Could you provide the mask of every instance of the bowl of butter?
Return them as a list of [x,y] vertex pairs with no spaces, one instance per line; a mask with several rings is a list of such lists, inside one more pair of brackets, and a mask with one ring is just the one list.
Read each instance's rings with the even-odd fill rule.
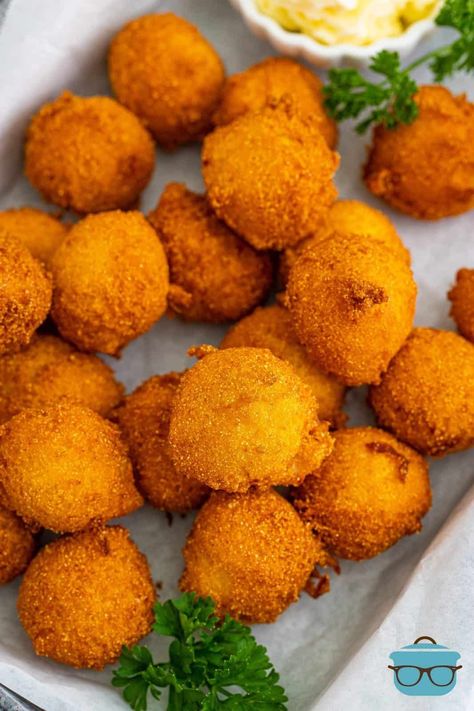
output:
[[245,22],[256,35],[270,42],[274,48],[285,55],[303,58],[319,67],[354,66],[361,68],[367,67],[373,55],[383,49],[397,51],[402,58],[410,54],[421,40],[433,30],[435,17],[442,3],[437,0],[229,0],[240,11]]

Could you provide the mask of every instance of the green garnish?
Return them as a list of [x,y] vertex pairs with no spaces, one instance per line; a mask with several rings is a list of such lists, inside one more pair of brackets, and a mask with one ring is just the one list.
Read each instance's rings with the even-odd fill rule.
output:
[[357,132],[363,133],[373,124],[382,124],[389,129],[394,128],[401,123],[410,124],[415,120],[419,112],[414,96],[419,88],[410,74],[415,68],[427,63],[437,83],[459,71],[469,72],[474,70],[474,0],[446,0],[435,20],[437,25],[452,28],[459,33],[458,38],[450,44],[433,50],[419,58],[404,68],[401,65],[398,53],[384,50],[376,54],[371,61],[370,70],[384,77],[379,83],[366,80],[356,69],[332,69],[329,73],[329,83],[324,87],[325,105],[329,113],[337,122],[363,115],[362,119],[356,126]]
[[159,634],[175,638],[169,646],[169,662],[155,663],[147,647],[138,645],[131,648],[123,647],[119,668],[114,673],[112,685],[122,688],[125,701],[136,711],[146,711],[148,691],[154,699],[160,699],[163,689],[169,687],[168,711],[201,711],[253,709],[257,711],[283,711],[286,707],[287,698],[283,688],[277,684],[279,677],[269,659],[265,647],[258,645],[249,628],[227,615],[222,622],[214,615],[215,605],[211,598],[200,598],[191,593],[186,593],[177,599],[155,604],[155,623],[152,629]]

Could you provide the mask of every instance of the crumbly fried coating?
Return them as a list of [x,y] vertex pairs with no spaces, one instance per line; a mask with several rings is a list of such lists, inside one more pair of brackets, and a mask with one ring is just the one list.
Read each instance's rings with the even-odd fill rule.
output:
[[32,185],[41,193],[44,199],[61,207],[81,213],[97,212],[134,206],[150,178],[154,167],[154,144],[147,131],[133,114],[109,97],[80,97],[64,91],[54,102],[43,105],[33,117],[28,129],[25,150],[25,172]]
[[440,86],[422,86],[415,98],[420,110],[418,118],[411,125],[401,125],[393,131],[378,125],[374,131],[372,145],[364,172],[365,182],[369,190],[398,210],[419,219],[436,219],[465,212],[474,207],[474,104],[467,102],[465,95],[453,96],[447,88]]
[[455,284],[448,293],[448,297],[451,302],[451,309],[450,314],[456,324],[461,335],[468,339],[469,341],[474,342],[474,269],[461,268],[457,273]]
[[150,130],[161,145],[169,149],[190,141],[198,139],[211,128],[211,118],[222,91],[225,75],[223,64],[216,52],[195,26],[184,19],[171,13],[145,15],[126,24],[115,36],[110,47],[108,60],[110,81],[118,100],[136,114]]
[[75,535],[63,537],[44,547],[34,559],[28,568],[21,584],[17,604],[19,618],[34,647],[36,654],[73,667],[99,670],[119,657],[123,645],[132,646],[150,631],[153,618],[152,608],[155,601],[155,590],[146,558],[137,548],[126,529],[116,526],[85,531]]
[[227,332],[221,344],[221,348],[249,347],[269,349],[274,355],[290,363],[299,377],[309,386],[317,401],[318,416],[320,420],[329,420],[333,426],[341,426],[345,420],[345,415],[341,412],[345,390],[345,386],[332,377],[322,372],[309,358],[304,348],[297,339],[292,324],[291,316],[287,310],[279,305],[275,304],[264,308],[259,308],[236,324]]
[[103,521],[126,514],[140,507],[144,501],[134,486],[132,467],[128,453],[117,426],[105,420],[90,409],[67,400],[63,400],[43,407],[25,409],[0,427],[0,481],[8,508],[14,511],[28,523],[34,523],[57,532],[73,532],[81,530],[94,521]]
[[324,107],[322,90],[323,84],[317,75],[300,63],[288,57],[268,57],[262,61],[227,79],[219,105],[213,117],[214,124],[218,126],[227,125],[237,118],[249,112],[256,111],[282,98],[286,95],[290,95],[298,111],[309,117],[316,122],[328,145],[333,149],[337,142],[337,125],[327,114]]
[[418,328],[413,331],[392,361],[380,384],[370,389],[369,400],[375,411],[379,425],[394,433],[396,437],[410,445],[423,454],[439,457],[471,447],[474,443],[474,345],[453,332],[427,328]]
[[155,210],[148,215],[149,221],[156,230],[165,250],[169,265],[171,286],[168,304],[179,314],[186,319],[198,321],[221,322],[236,320],[250,311],[266,297],[272,284],[273,267],[270,257],[264,253],[259,253],[234,233],[215,216],[206,198],[187,190],[183,184],[170,183],[166,187]]
[[410,333],[412,327],[416,300],[416,286],[409,266],[381,243],[370,243],[356,234],[338,234],[323,244],[324,249],[304,250],[292,268],[288,284],[287,299],[297,337],[305,345],[309,355],[323,371],[333,374],[348,385],[356,385],[379,382],[390,361]]
[[121,401],[123,394],[123,386],[116,381],[112,369],[95,355],[82,353],[61,339],[51,335],[35,335],[27,348],[18,353],[0,357],[0,423],[5,422],[26,407],[39,407],[65,396],[88,407],[105,417]]
[[396,543],[403,536],[421,531],[421,520],[431,506],[431,490],[427,464],[421,456],[386,432],[370,427],[351,428],[335,432],[335,446],[333,452],[313,474],[307,477],[301,486],[293,492],[294,505],[302,517],[322,539],[324,545],[338,557],[359,560],[374,557]]
[[168,438],[172,403],[182,374],[172,372],[165,375],[151,377],[135,390],[113,414],[113,419],[117,421],[128,445],[137,480],[137,485],[147,500],[154,506],[164,511],[184,513],[201,506],[209,494],[208,488],[202,484],[187,478],[177,472],[171,460]]
[[204,140],[202,156],[202,169],[210,203],[218,216],[257,249],[282,249],[297,243],[318,229],[325,217],[327,210],[338,194],[332,179],[339,162],[339,156],[329,149],[315,122],[299,114],[287,96],[278,103],[240,117],[227,126],[219,127]]
[[[198,514],[184,548],[185,570],[180,580],[181,591],[194,591],[201,596],[211,596],[216,603],[217,613],[222,616],[226,613],[247,623],[272,623],[291,603],[295,602],[306,585],[311,589],[310,578],[316,565],[326,566],[332,563],[318,539],[313,536],[290,504],[272,489],[236,494],[214,492]],[[323,592],[329,590],[329,582],[326,576]]]
[[31,530],[12,512],[0,506],[0,585],[8,583],[24,571],[34,554],[36,547],[36,543],[35,538]]
[[0,235],[0,355],[15,352],[28,345],[35,331],[41,324],[47,316],[51,303],[52,289],[51,278],[40,262],[33,258],[29,251],[9,235]]
[[11,236],[28,249],[34,258],[47,264],[49,260],[64,238],[68,230],[67,226],[54,216],[42,210],[31,207],[24,207],[0,211],[0,235],[6,234]]
[[279,267],[279,275],[281,284],[286,287],[290,271],[297,258],[304,249],[320,247],[326,240],[340,233],[345,234],[356,234],[367,239],[369,244],[375,241],[382,243],[409,265],[411,261],[410,253],[403,243],[394,226],[386,215],[380,211],[362,202],[355,200],[337,200],[329,209],[324,223],[312,236],[292,247],[287,248],[280,256]]
[[62,336],[76,345],[79,349],[117,355],[128,342],[147,331],[165,313],[168,288],[168,268],[165,253],[153,229],[139,212],[112,211],[88,216],[72,227],[51,261],[54,285],[52,316]]
[[296,374],[290,365],[275,356],[267,349],[249,348],[230,348],[223,351],[203,346],[196,354],[203,359],[183,375],[174,400],[169,433],[172,459],[178,472],[216,489],[232,492],[244,492],[254,485],[265,487],[272,485],[298,483],[328,455],[332,448],[332,438],[327,429],[327,423],[320,423],[317,414],[317,402],[310,389]]

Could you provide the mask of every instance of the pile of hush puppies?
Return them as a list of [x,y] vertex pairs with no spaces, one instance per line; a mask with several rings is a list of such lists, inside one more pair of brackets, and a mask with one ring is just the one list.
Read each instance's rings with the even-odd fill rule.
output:
[[[124,528],[105,523],[138,509],[146,501],[166,513],[199,510],[185,545],[181,589],[214,598],[219,616],[228,613],[245,622],[271,622],[305,590],[315,597],[329,590],[328,568],[338,571],[338,559],[364,560],[380,554],[406,535],[418,532],[432,500],[426,455],[442,456],[474,445],[474,270],[462,269],[450,296],[460,333],[412,327],[417,291],[410,266],[410,255],[387,216],[358,201],[338,199],[333,177],[339,163],[336,126],[324,110],[321,81],[310,70],[288,58],[270,58],[226,80],[221,59],[195,27],[171,13],[133,19],[112,38],[108,56],[110,80],[116,98],[75,96],[67,92],[40,108],[30,121],[25,144],[25,174],[45,200],[80,217],[72,224],[41,210],[23,207],[0,212],[0,584],[24,572],[18,596],[18,615],[38,654],[75,667],[100,669],[150,631],[156,593],[147,562]],[[389,131],[378,126],[365,171],[366,185],[393,205],[416,217],[439,217],[467,210],[474,206],[474,183],[462,179],[474,168],[474,106],[439,87],[424,87],[419,94],[420,116],[412,126]],[[219,348],[198,344],[189,352],[198,362],[186,372],[153,376],[128,395],[97,353],[115,355],[167,313],[188,321],[233,323]],[[202,140],[202,170],[207,192],[201,196],[176,183],[167,185],[154,210],[146,217],[135,208],[155,166],[155,142],[168,151],[190,141]],[[370,384],[369,398],[380,427],[346,428],[343,402],[346,388]],[[432,161],[442,144],[446,161],[460,170],[439,171]],[[45,529],[60,535],[41,548],[40,534]],[[417,161],[405,161],[412,138]],[[275,303],[263,306],[272,290],[279,291]]]

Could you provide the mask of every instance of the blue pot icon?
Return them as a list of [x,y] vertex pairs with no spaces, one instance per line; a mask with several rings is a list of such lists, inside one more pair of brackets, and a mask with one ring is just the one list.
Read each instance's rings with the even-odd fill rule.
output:
[[423,636],[416,639],[414,643],[391,653],[390,658],[394,663],[387,668],[394,670],[394,682],[397,689],[404,694],[412,696],[440,696],[449,693],[456,684],[456,673],[463,666],[456,664],[461,654],[437,643],[430,637]]

